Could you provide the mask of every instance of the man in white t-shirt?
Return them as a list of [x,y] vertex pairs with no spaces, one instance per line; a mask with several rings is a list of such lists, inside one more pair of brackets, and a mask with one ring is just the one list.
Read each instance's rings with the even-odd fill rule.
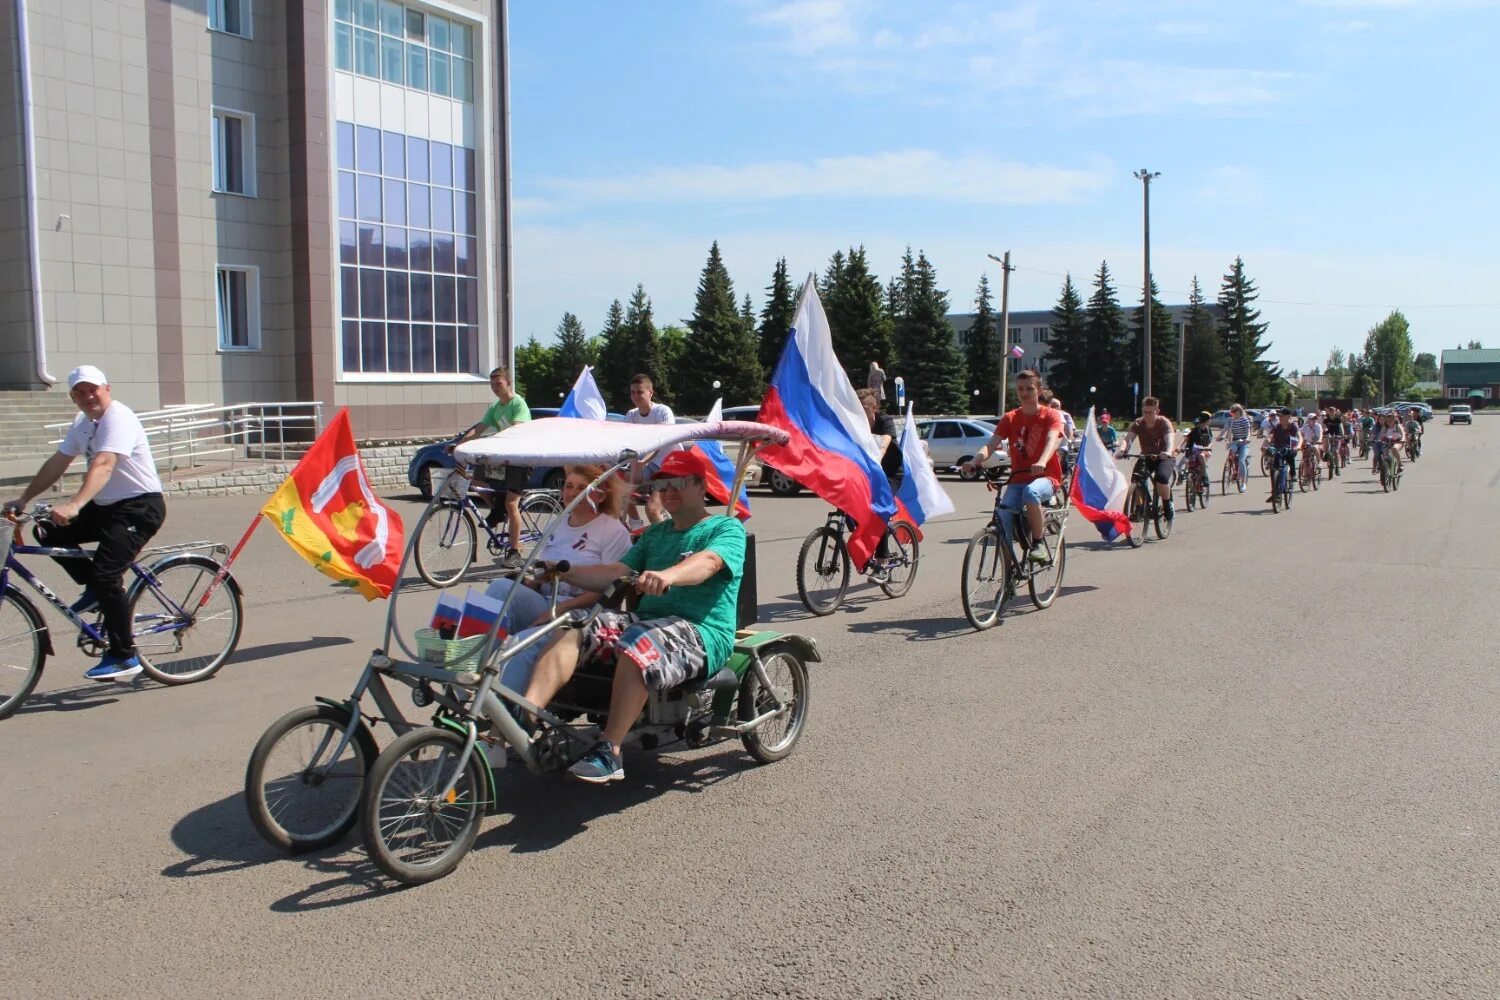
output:
[[69,396],[81,411],[57,451],[43,465],[21,496],[5,505],[8,510],[24,510],[28,504],[58,481],[77,456],[85,455],[88,466],[81,486],[73,496],[51,508],[50,522],[38,523],[36,535],[40,544],[69,548],[90,542],[98,543],[93,559],[57,559],[61,567],[85,589],[71,609],[77,614],[99,609],[109,645],[100,663],[85,673],[93,680],[127,679],[141,672],[123,580],[126,568],[165,521],[165,507],[153,457],[142,424],[130,408],[114,399],[104,373],[92,364],[75,368],[68,376]]
[[[629,389],[633,405],[625,415],[626,422],[637,424],[671,424],[675,422],[675,416],[671,408],[665,404],[653,401],[654,383],[648,374],[637,374],[631,380]],[[654,460],[633,466],[631,470],[631,484],[639,484],[650,479],[665,456],[658,455]],[[653,491],[648,496],[646,504],[646,515],[649,522],[653,524],[662,520],[665,515],[658,494]],[[627,515],[627,520],[638,520],[638,508],[632,500]]]

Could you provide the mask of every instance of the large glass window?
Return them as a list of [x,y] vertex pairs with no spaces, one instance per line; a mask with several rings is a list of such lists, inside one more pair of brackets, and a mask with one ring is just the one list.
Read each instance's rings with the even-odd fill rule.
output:
[[[334,7],[335,64],[338,69],[471,103],[476,92],[474,28],[468,24],[408,7],[390,0],[336,0]],[[244,4],[249,0],[212,0],[217,5]]]
[[212,153],[213,163],[213,189],[218,192],[254,196],[256,191],[255,146],[254,119],[252,115],[215,108],[213,113]]
[[479,339],[480,301],[477,256],[478,224],[473,150],[339,121],[336,127],[340,280],[340,355],[345,372],[440,373],[480,374]]

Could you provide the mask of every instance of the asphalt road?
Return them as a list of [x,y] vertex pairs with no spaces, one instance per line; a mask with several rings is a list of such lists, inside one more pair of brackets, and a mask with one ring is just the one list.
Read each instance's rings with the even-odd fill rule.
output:
[[[330,586],[264,531],[239,563],[248,619],[238,658],[213,681],[185,688],[85,683],[76,650],[52,659],[37,697],[0,728],[1,997],[513,995],[532,997],[1489,997],[1500,994],[1500,860],[1495,635],[1500,558],[1500,419],[1480,415],[1472,428],[1432,424],[1426,453],[1391,496],[1359,470],[1272,516],[1258,479],[1249,495],[1219,498],[1140,551],[1102,544],[1075,518],[1064,593],[1048,611],[1020,610],[987,634],[970,631],[956,601],[962,542],[981,524],[990,499],[981,486],[949,483],[960,513],[930,525],[915,589],[899,602],[861,585],[843,612],[813,620],[796,603],[793,567],[799,541],[824,515],[820,501],[755,497],[762,611],[770,626],[816,636],[827,661],[814,667],[810,725],[792,757],[756,768],[735,742],[692,753],[628,756],[626,782],[598,789],[506,770],[507,814],[487,820],[475,849],[449,879],[404,891],[383,882],[356,839],[313,857],[279,857],[248,826],[240,794],[246,757],[267,723],[316,694],[345,695],[378,636],[383,609]],[[162,540],[235,536],[255,511],[255,500],[174,500]]]

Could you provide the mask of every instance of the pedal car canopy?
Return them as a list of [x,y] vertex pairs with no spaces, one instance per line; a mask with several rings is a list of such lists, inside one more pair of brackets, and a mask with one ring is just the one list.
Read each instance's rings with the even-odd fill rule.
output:
[[698,422],[661,425],[636,424],[552,416],[514,425],[499,433],[467,442],[455,448],[455,459],[466,464],[534,466],[568,464],[615,464],[631,453],[640,456],[701,440],[764,442],[784,445],[790,438],[785,431],[760,423],[741,421]]

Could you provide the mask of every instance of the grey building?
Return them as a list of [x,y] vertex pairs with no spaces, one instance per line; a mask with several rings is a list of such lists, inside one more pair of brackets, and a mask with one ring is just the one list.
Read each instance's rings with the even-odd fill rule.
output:
[[511,354],[505,0],[0,0],[0,387],[45,390],[77,363],[98,363],[133,409],[147,410],[179,403],[311,400],[349,408],[361,438],[441,432],[467,424],[490,398],[486,375]]
[[[1050,352],[1051,325],[1055,318],[1053,312],[1049,310],[1012,311],[1009,315],[1009,336],[1005,347],[1019,345],[1026,354],[1018,361],[1012,357],[1010,368],[1011,377],[1018,369],[1033,368],[1045,376],[1051,363]],[[947,316],[961,347],[967,347],[969,332],[974,322],[976,313],[954,313]],[[1164,307],[1171,313],[1174,331],[1179,338],[1183,332],[1189,305],[1173,305]],[[1204,309],[1218,321],[1223,317],[1223,309],[1215,304],[1205,304]]]

